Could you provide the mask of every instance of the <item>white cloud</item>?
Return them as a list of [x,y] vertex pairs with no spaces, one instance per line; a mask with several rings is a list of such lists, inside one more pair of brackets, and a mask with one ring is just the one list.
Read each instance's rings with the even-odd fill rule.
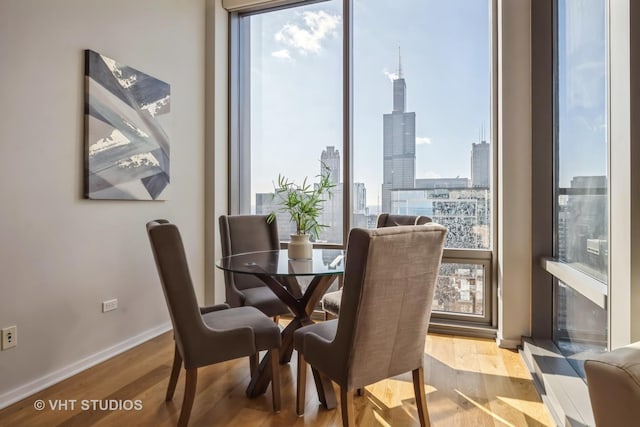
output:
[[280,49],[282,50],[275,51],[271,53],[272,56],[276,58],[282,59],[286,59],[291,60],[291,57],[288,49]]
[[416,144],[419,145],[426,145],[424,144],[430,145],[432,142],[431,138],[427,137],[418,137],[417,135],[416,140]]
[[302,54],[314,53],[318,54],[322,49],[322,41],[329,36],[337,37],[337,30],[341,17],[338,15],[332,15],[324,11],[313,12],[307,11],[302,14],[304,23],[301,27],[297,24],[286,23],[275,35],[275,40],[281,42],[287,45],[296,48]]
[[391,82],[399,78],[398,73],[394,72],[390,72],[386,69],[383,69],[383,73]]

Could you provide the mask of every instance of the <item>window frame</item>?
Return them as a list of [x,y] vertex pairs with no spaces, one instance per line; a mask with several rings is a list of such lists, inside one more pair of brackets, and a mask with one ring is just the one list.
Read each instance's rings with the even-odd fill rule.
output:
[[[496,196],[498,187],[497,172],[499,139],[497,130],[498,120],[498,78],[497,74],[498,66],[498,0],[489,0],[490,14],[489,18],[490,36],[490,109],[491,157],[492,161],[491,176],[491,249],[444,249],[442,263],[482,265],[485,273],[483,295],[483,315],[476,315],[451,312],[433,311],[430,330],[435,332],[456,330],[467,335],[495,338],[498,322],[497,316],[498,308],[497,252],[498,240],[498,205]],[[229,185],[228,198],[229,214],[238,214],[246,210],[246,206],[241,206],[241,193],[249,189],[251,176],[241,173],[243,160],[250,156],[249,147],[242,147],[243,132],[247,132],[248,121],[243,122],[240,118],[248,116],[248,111],[241,111],[243,105],[249,105],[250,97],[243,84],[249,77],[247,62],[249,51],[250,31],[242,26],[243,17],[322,2],[326,0],[303,0],[291,4],[253,8],[246,11],[239,10],[229,11],[229,83],[229,164]],[[343,120],[342,158],[343,192],[342,210],[343,218],[343,244],[315,243],[316,248],[344,249],[351,226],[352,212],[353,161],[353,93],[352,88],[353,74],[353,0],[342,0],[343,12],[342,22],[343,88],[342,98]],[[287,248],[287,242],[281,242],[281,248]]]

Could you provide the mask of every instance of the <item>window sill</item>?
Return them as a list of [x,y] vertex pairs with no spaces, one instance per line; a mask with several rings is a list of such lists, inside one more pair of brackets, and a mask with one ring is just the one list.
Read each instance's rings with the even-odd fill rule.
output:
[[521,355],[533,378],[535,386],[557,425],[581,427],[595,425],[590,403],[587,384],[576,372],[559,350],[551,341],[531,338],[524,338],[524,345]]

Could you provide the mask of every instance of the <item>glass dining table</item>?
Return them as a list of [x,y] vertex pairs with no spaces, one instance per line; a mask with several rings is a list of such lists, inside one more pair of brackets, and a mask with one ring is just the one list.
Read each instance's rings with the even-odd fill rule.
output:
[[[311,316],[320,299],[337,277],[344,274],[344,251],[336,249],[313,249],[313,258],[308,260],[289,260],[287,250],[250,252],[237,254],[221,258],[216,265],[220,269],[234,273],[254,275],[267,285],[290,309],[294,317],[281,333],[282,339],[280,363],[285,364],[291,360],[293,349],[293,334],[298,328],[313,323]],[[271,379],[270,360],[272,354],[268,351],[258,366],[257,372],[253,373],[251,381],[246,391],[247,396],[254,397],[265,393]],[[316,383],[319,393],[327,386],[320,384],[321,380],[316,377]],[[305,286],[299,279],[306,276],[311,281]],[[332,402],[328,402],[325,406],[332,406]]]

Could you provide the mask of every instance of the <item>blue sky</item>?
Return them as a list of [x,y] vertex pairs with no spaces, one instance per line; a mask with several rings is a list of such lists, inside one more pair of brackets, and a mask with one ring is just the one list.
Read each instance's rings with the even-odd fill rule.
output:
[[558,105],[559,121],[559,183],[561,187],[570,187],[573,176],[603,176],[607,174],[607,101],[606,30],[606,0],[587,0],[580,2],[565,0],[559,1],[558,20],[559,59],[558,63],[559,93]]
[[[478,141],[481,127],[484,123],[486,140],[490,143],[490,15],[489,0],[419,1],[356,0],[354,4],[354,159],[354,179],[366,185],[369,205],[377,204],[382,180],[382,116],[392,109],[392,79],[397,71],[399,46],[402,53],[402,68],[407,87],[407,110],[416,112],[416,178],[470,176],[470,144]],[[252,192],[269,192],[279,172],[297,180],[318,174],[320,153],[329,144],[342,150],[342,2],[333,0],[302,7],[251,16],[252,74],[251,101],[252,139]]]

